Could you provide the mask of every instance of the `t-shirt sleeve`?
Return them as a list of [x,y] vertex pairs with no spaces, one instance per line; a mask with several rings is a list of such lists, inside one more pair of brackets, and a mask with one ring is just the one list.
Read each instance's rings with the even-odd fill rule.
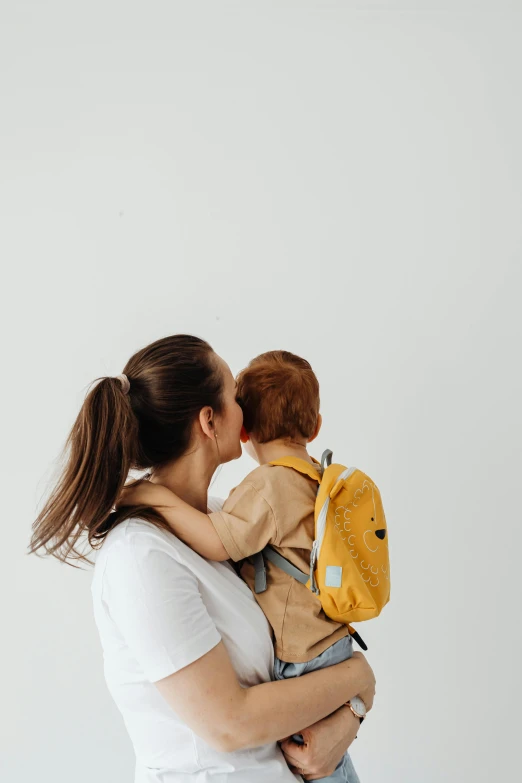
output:
[[148,680],[156,682],[185,667],[207,653],[220,642],[221,637],[207,610],[200,593],[197,578],[190,568],[176,559],[175,554],[167,551],[147,533],[136,533],[116,542],[108,554],[103,580],[103,599],[110,616]]
[[271,506],[258,490],[251,484],[245,483],[238,486],[224,503],[223,510],[209,515],[214,527],[231,559],[236,562],[260,551],[269,543],[275,541],[277,534],[275,517]]

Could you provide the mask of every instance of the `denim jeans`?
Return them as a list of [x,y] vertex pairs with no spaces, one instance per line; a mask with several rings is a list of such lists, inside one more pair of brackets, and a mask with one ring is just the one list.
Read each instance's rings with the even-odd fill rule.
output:
[[[276,658],[274,665],[274,675],[276,680],[288,679],[339,663],[352,657],[353,653],[353,643],[350,636],[346,636],[337,642],[317,657],[305,663],[288,663]],[[361,783],[349,755],[347,752],[334,772],[329,776],[316,780],[315,783]],[[299,735],[294,737],[295,741],[302,743],[302,739]]]

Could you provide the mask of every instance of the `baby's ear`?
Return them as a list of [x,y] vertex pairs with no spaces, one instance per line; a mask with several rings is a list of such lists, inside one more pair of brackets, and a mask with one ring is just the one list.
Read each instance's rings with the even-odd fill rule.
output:
[[314,431],[312,435],[308,440],[308,443],[314,441],[317,437],[321,429],[322,423],[322,418],[321,414],[318,414],[318,416],[316,426]]
[[250,437],[246,431],[244,426],[242,426],[240,434],[240,441],[245,444],[250,440]]

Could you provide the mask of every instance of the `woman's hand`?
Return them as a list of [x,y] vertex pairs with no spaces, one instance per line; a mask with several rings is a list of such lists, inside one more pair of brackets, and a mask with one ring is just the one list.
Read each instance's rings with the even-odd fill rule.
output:
[[[306,780],[313,780],[331,775],[356,736],[361,724],[348,707],[342,707],[333,714],[305,729],[300,731],[305,744],[300,746],[289,737],[282,741],[281,746],[288,764]],[[367,683],[359,695],[365,703],[367,711],[372,710],[375,692],[375,676],[365,656],[358,651],[346,663],[348,667],[355,662],[363,671],[363,680]]]
[[355,738],[360,727],[360,722],[347,707],[342,707],[333,714],[300,732],[304,740],[304,745],[297,744],[290,737],[281,742],[281,747],[289,766],[306,780],[313,780],[331,775]]

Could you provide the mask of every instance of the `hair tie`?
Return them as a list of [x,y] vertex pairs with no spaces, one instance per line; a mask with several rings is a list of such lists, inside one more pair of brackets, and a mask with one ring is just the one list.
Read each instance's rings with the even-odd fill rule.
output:
[[128,395],[130,388],[130,382],[128,378],[125,374],[121,374],[117,376],[116,375],[116,379],[120,381],[122,389],[124,395]]

